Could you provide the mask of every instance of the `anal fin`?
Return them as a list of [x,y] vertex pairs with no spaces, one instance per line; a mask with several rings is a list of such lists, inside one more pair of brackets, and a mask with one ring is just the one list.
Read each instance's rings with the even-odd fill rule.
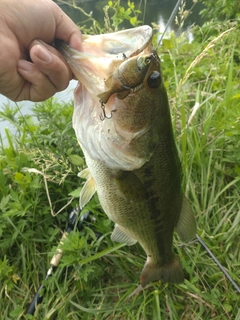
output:
[[125,242],[128,246],[133,245],[138,241],[134,239],[133,239],[124,233],[117,224],[116,224],[111,236],[112,241],[117,242]]

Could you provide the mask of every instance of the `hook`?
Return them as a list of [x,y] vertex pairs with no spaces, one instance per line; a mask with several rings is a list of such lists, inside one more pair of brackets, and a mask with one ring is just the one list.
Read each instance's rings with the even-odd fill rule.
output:
[[112,112],[116,110],[114,110],[112,111],[110,116],[107,116],[105,111],[105,107],[104,103],[100,101],[101,103],[102,113],[104,114],[100,114],[100,117],[101,121],[104,121],[104,119],[111,119],[112,117]]

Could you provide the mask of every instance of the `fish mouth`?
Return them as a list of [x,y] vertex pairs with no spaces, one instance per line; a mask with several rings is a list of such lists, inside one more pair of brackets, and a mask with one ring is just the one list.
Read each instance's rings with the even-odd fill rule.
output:
[[[122,62],[128,58],[144,54],[151,54],[153,49],[151,44],[152,36],[152,27],[145,25],[139,27],[120,31],[113,33],[97,35],[83,35],[82,38],[83,51],[81,52],[74,49],[61,40],[55,40],[55,46],[62,54],[69,65],[74,75],[91,93],[96,95],[106,90],[104,82]],[[91,92],[93,87],[95,92]]]
[[[79,81],[74,93],[74,102],[73,125],[77,138],[83,151],[88,154],[90,158],[104,161],[110,169],[133,170],[139,168],[151,158],[151,152],[146,152],[140,148],[136,151],[137,147],[145,138],[145,133],[149,131],[149,125],[143,121],[141,126],[135,130],[131,130],[127,127],[122,128],[119,121],[120,110],[124,111],[128,106],[125,97],[121,95],[122,88],[116,87],[107,99],[106,103],[101,102],[99,96],[108,90],[108,80],[116,70],[116,83],[120,79],[119,72],[125,76],[125,73],[120,72],[121,66],[132,61],[142,70],[140,78],[143,73],[142,81],[153,64],[152,29],[149,25],[121,31],[113,33],[98,35],[84,35],[82,44],[84,48],[82,52],[77,51],[62,41],[56,41],[56,48],[60,51],[67,62],[74,75]],[[133,97],[142,87],[142,83],[136,86],[131,87]],[[134,72],[127,68],[128,74],[140,73],[136,68]],[[150,58],[149,64],[143,59]],[[103,121],[106,117],[108,121]],[[119,85],[122,86],[121,80]],[[129,80],[125,83],[129,84]]]
[[93,54],[93,55],[116,59],[117,58],[124,60],[124,59],[135,56],[141,53],[145,54],[150,53],[151,49],[152,29],[149,25],[145,25],[136,28],[119,31],[118,32],[101,35],[97,35],[93,36],[83,35],[83,45],[84,51]]
[[[151,52],[152,27],[145,25],[139,27],[120,31],[112,33],[96,35],[82,35],[83,45],[83,51],[93,56],[124,60],[125,59],[142,53],[146,54]],[[74,49],[67,45],[64,41],[55,38],[55,45],[58,50],[62,53],[65,58],[69,58],[69,56],[74,55],[78,55],[80,52]]]

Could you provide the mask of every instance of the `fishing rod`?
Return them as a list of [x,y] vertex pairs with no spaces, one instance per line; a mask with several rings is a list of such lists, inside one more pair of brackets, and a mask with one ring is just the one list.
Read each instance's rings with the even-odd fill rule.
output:
[[160,45],[165,34],[168,28],[171,24],[176,15],[179,8],[182,0],[178,0],[172,12],[170,17],[169,18],[164,30],[158,42],[158,45]]
[[[92,217],[92,213],[88,211],[79,217],[80,210],[78,206],[77,208],[73,209],[70,214],[68,220],[68,225],[61,238],[58,246],[57,251],[53,256],[50,262],[50,267],[47,272],[45,279],[46,280],[49,278],[56,269],[59,264],[63,254],[63,252],[60,246],[69,233],[73,231],[75,228],[79,231],[83,230],[85,225],[91,228],[91,226],[90,222],[92,222],[91,215]],[[28,314],[33,315],[36,309],[37,305],[41,303],[44,297],[45,285],[41,284],[41,285],[35,295],[27,310],[26,309],[26,314]],[[97,238],[98,236],[98,238],[102,235],[98,232],[94,232]]]

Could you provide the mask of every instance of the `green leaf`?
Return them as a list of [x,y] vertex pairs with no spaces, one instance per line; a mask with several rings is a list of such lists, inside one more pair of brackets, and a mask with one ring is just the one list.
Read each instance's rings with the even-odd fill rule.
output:
[[135,26],[137,22],[137,18],[136,17],[132,17],[130,20],[131,25]]
[[12,312],[10,312],[10,316],[16,319],[17,317],[21,315],[24,311],[23,307],[19,305],[18,304]]
[[75,198],[78,198],[80,194],[80,192],[82,188],[83,187],[80,187],[76,189],[69,193],[69,195]]
[[97,253],[93,256],[91,256],[80,261],[79,263],[82,265],[90,262],[100,258],[113,252],[127,245],[125,243],[121,243],[119,244],[118,244],[110,248],[109,248]]
[[69,155],[69,158],[72,164],[79,166],[83,166],[84,162],[83,158],[75,154],[71,154],[73,155]]

